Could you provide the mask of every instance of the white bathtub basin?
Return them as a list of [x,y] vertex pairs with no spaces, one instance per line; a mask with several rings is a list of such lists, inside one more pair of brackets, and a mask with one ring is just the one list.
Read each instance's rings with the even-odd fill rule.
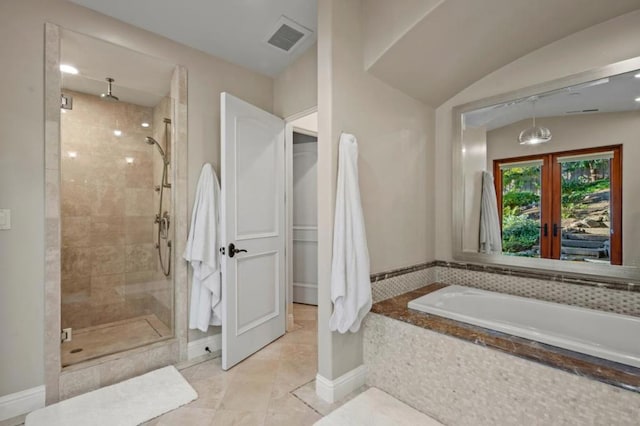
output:
[[640,368],[640,318],[509,295],[461,286],[452,285],[408,302],[408,308],[509,334],[628,365]]

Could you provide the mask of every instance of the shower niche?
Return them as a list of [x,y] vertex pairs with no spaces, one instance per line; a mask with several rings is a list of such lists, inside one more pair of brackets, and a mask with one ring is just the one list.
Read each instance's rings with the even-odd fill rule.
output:
[[175,214],[174,171],[175,105],[171,91],[176,65],[72,31],[62,30],[60,34],[60,193],[60,326],[61,330],[60,363],[62,368],[170,339],[175,336],[173,252]]

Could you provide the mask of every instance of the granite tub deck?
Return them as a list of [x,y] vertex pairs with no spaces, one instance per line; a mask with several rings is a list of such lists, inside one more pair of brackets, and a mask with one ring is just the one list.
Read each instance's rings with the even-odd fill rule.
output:
[[580,353],[571,351],[522,338],[414,310],[408,308],[408,302],[421,296],[446,287],[446,284],[434,283],[389,299],[378,302],[373,305],[371,312],[429,330],[455,337],[479,345],[495,349],[522,358],[533,361],[571,373],[635,392],[640,392],[640,369]]
[[639,383],[633,369],[618,370],[606,361],[600,369],[615,375],[616,386],[591,378],[599,372],[592,369],[597,364],[589,363],[578,354],[574,358],[570,354],[536,343],[407,309],[407,302],[443,286],[437,284],[376,303],[363,323],[363,357],[367,372],[367,385],[378,388],[448,426],[596,425],[619,426],[637,426],[640,418],[640,394],[631,382],[631,391],[619,387],[622,379]]

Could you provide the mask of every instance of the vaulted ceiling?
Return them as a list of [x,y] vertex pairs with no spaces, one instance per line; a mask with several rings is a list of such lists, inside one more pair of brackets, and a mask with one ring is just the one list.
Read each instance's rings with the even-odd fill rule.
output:
[[[524,55],[573,33],[640,8],[640,0],[620,0],[604,1],[582,0],[480,0],[420,0],[411,3],[422,3],[424,14],[416,23],[415,12],[420,8],[406,9],[414,15],[412,26],[403,32],[396,28],[395,32],[401,35],[369,65],[368,71],[392,86],[434,107],[438,106],[477,80]],[[385,3],[375,0],[369,0],[379,7],[373,11],[379,15],[385,14],[400,22],[401,2]]]

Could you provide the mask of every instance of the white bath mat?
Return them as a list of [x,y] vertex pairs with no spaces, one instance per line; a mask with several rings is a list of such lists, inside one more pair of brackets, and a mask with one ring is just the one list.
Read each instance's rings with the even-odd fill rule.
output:
[[151,372],[122,382],[71,398],[35,411],[26,416],[25,426],[132,426],[137,425],[175,409],[196,399],[198,395],[180,373],[172,365]]
[[399,426],[403,425],[410,426],[420,425],[425,426],[443,426],[441,423],[405,404],[377,388],[370,388],[332,412],[327,416],[316,422],[314,426]]

